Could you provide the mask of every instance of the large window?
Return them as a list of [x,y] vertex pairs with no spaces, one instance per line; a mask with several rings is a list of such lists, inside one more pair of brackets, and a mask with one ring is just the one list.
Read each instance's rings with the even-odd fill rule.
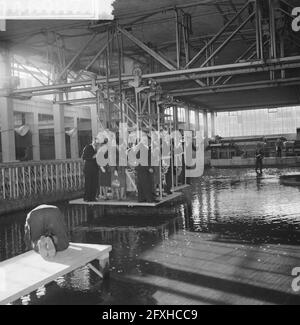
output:
[[43,160],[51,160],[55,159],[55,146],[54,129],[42,129],[40,130],[39,130],[40,150],[40,159]]
[[166,117],[165,116],[165,121],[169,122],[171,121],[172,123],[173,119],[173,115],[174,109],[173,107],[169,107],[165,109],[165,113]]
[[189,113],[190,128],[194,130],[196,129],[196,117],[195,112],[194,110],[190,110]]
[[230,112],[218,112],[216,120],[216,134],[225,137],[273,135],[288,134],[296,134],[296,129],[300,127],[300,106],[296,107],[290,107],[269,109],[253,110]]
[[185,111],[186,109],[182,107],[178,107],[178,121],[179,123],[183,123],[187,122],[186,119],[186,115]]

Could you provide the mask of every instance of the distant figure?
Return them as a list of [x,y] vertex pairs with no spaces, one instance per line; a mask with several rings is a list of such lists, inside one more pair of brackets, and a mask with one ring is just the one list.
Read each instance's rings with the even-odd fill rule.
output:
[[56,254],[58,252],[66,250],[69,246],[69,241],[66,227],[63,221],[63,217],[61,212],[56,206],[41,205],[36,208],[30,212],[27,216],[25,227],[25,242],[28,249],[33,249],[38,253],[44,258],[53,258]]
[[263,145],[259,144],[258,143],[255,155],[256,161],[256,172],[258,175],[258,171],[259,169],[261,175],[263,172],[263,164],[264,154]]
[[98,182],[99,168],[96,161],[97,152],[99,147],[98,140],[94,139],[92,143],[92,144],[86,146],[83,151],[82,158],[84,162],[85,188],[84,201],[89,202],[95,202],[98,190]]
[[154,177],[153,179],[154,174],[154,170],[151,166],[151,148],[149,145],[150,139],[146,138],[145,138],[137,145],[136,149],[138,150],[138,155],[136,156],[139,156],[142,149],[146,149],[148,152],[148,166],[142,166],[141,164],[136,167],[137,179],[138,201],[139,202],[143,202],[152,203],[156,201],[155,198],[153,191],[153,185]]
[[22,158],[20,158],[20,161],[28,161],[32,160],[32,147],[27,146],[24,150],[24,154]]
[[283,141],[279,138],[278,140],[277,138],[276,145],[276,154],[279,159],[280,157],[281,159],[282,155]]

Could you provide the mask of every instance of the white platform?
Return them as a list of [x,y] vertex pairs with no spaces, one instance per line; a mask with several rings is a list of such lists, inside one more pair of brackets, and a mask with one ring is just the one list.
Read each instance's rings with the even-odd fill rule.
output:
[[[33,251],[31,251],[0,263],[0,305],[8,304],[17,300],[22,297],[27,295],[45,285],[83,266],[87,265],[100,276],[103,276],[103,272],[107,265],[109,260],[109,254],[112,249],[111,246],[80,244],[71,243],[69,248],[63,252],[59,252],[54,259],[48,260],[43,259],[40,255]],[[96,269],[89,263],[97,259],[100,263],[100,270]]]
[[69,202],[70,205],[77,205],[98,206],[115,206],[136,207],[156,207],[173,200],[181,196],[183,194],[177,192],[163,198],[161,201],[154,203],[148,203],[144,202],[142,203],[135,201],[115,201],[111,200],[105,201],[90,202],[86,202],[82,199],[74,200]]

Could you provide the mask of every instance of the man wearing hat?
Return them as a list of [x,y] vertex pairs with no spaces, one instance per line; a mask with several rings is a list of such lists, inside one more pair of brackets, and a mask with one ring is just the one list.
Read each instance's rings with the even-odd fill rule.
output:
[[97,138],[94,138],[92,143],[86,146],[83,151],[82,158],[84,162],[85,188],[84,201],[89,202],[95,202],[97,194],[98,188],[99,166],[97,165],[96,158],[97,152],[99,148],[99,143]]

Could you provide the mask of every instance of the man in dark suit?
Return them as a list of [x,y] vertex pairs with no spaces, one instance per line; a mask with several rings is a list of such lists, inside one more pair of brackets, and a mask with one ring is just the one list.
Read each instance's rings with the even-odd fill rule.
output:
[[142,202],[152,203],[156,202],[153,191],[153,183],[154,179],[153,176],[154,170],[151,165],[151,153],[150,138],[144,137],[140,143],[136,146],[135,150],[137,150],[137,158],[141,158],[141,151],[144,150],[148,155],[148,163],[146,167],[141,164],[137,166],[136,165],[137,180],[138,198],[138,202],[144,203]]
[[89,202],[95,202],[96,200],[97,193],[98,189],[99,167],[96,161],[96,157],[99,146],[97,139],[94,139],[92,143],[88,145],[84,148],[82,158],[84,162],[85,188],[84,201]]

